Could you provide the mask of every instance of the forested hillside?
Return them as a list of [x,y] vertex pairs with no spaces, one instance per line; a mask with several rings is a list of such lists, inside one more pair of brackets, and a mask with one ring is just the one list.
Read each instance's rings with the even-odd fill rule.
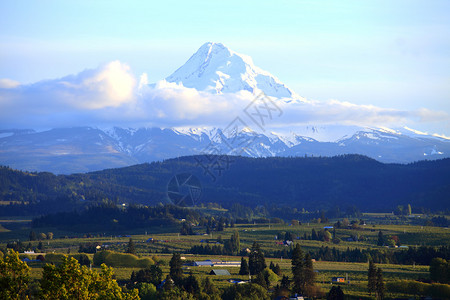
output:
[[[249,206],[264,205],[286,206],[311,210],[338,207],[343,210],[354,205],[362,211],[391,211],[398,205],[410,204],[416,209],[420,208],[443,211],[450,208],[450,159],[419,162],[405,165],[395,164],[384,164],[363,156],[355,155],[348,155],[329,158],[256,158],[213,156],[192,156],[116,169],[105,170],[86,174],[62,175],[57,176],[50,173],[31,173],[13,170],[6,167],[0,168],[0,201],[10,201],[10,205],[0,205],[1,215],[36,214],[67,210],[71,210],[107,199],[117,203],[132,203],[150,205],[167,202],[167,184],[174,175],[182,173],[190,173],[198,177],[202,186],[201,202],[215,202],[229,208],[233,203],[244,203]],[[198,161],[215,161],[206,169]]]

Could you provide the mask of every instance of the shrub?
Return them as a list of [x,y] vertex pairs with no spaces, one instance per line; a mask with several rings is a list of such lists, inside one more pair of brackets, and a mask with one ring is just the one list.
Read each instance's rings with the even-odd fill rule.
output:
[[138,283],[137,286],[139,293],[139,297],[143,300],[150,300],[157,299],[157,291],[155,285],[151,284],[152,283],[140,282],[142,283]]
[[80,265],[90,266],[91,262],[91,261],[87,255],[85,254],[76,254],[72,255],[69,255],[69,257],[73,257],[74,258],[78,261]]
[[45,255],[45,260],[47,263],[60,264],[65,256],[64,254],[59,254],[49,253]]
[[264,276],[268,278],[270,283],[272,284],[273,283],[277,282],[279,279],[277,275],[273,272],[274,271],[268,268],[267,268],[263,271],[265,272]]
[[144,258],[140,259],[136,256],[132,254],[119,253],[111,251],[105,250],[107,251],[103,251],[97,252],[94,256],[94,265],[99,266],[103,263],[108,266],[115,267],[127,267],[146,268],[154,264],[154,261],[150,258]]
[[431,296],[439,299],[444,298],[450,298],[450,285],[444,284],[440,284],[436,283],[430,284],[416,281],[406,280],[397,280],[399,281],[390,282],[386,283],[387,291],[393,293],[398,293],[417,296]]
[[340,238],[336,237],[337,238],[333,238],[332,241],[334,244],[339,244],[342,240]]

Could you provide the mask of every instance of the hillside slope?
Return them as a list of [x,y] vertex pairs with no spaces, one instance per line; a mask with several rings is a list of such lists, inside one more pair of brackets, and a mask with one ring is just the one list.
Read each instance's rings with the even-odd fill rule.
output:
[[[398,205],[410,204],[416,208],[421,207],[433,210],[445,210],[450,208],[450,159],[420,162],[406,165],[394,164],[383,164],[363,156],[355,155],[348,155],[329,158],[258,158],[236,157],[192,156],[152,163],[82,174],[56,176],[50,173],[30,173],[17,171],[4,167],[0,169],[0,200],[24,202],[30,204],[18,205],[0,206],[0,214],[36,214],[53,211],[69,210],[107,199],[122,203],[138,203],[148,205],[155,205],[167,202],[167,185],[174,174],[189,173],[198,177],[202,186],[201,202],[216,202],[226,207],[236,202],[250,206],[263,205],[284,205],[312,210],[317,209],[330,209],[338,205],[342,210],[353,205],[364,211],[391,211]],[[211,165],[208,173],[199,165],[199,161],[204,163],[206,159],[210,159],[216,163]],[[219,175],[218,166],[222,168]]]

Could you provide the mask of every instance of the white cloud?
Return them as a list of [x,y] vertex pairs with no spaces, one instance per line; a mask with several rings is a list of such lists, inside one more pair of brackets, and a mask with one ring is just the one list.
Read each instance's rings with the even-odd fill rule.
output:
[[49,93],[56,92],[55,97],[59,97],[54,101],[64,101],[69,105],[79,109],[99,109],[109,107],[117,107],[133,100],[136,81],[128,66],[118,61],[113,61],[95,70],[87,70],[80,73],[75,76],[69,76],[55,81],[51,81],[43,84],[44,89],[50,87]]
[[[18,85],[12,81],[0,81],[0,128],[29,128],[83,126],[157,126],[161,127],[180,126],[224,126],[238,116],[245,118],[244,109],[255,97],[245,90],[239,93],[216,95],[162,80],[153,85],[148,85],[147,74],[143,74],[138,81],[132,74],[128,66],[118,61],[113,61],[94,70],[86,70],[78,74],[54,80],[44,81],[29,85]],[[413,111],[384,108],[371,105],[360,105],[336,100],[322,101],[298,101],[286,102],[281,100],[276,102],[284,114],[270,121],[272,127],[286,127],[298,125],[342,124],[347,125],[399,127],[411,124],[442,122],[448,122],[450,118],[446,112],[423,109]]]
[[2,79],[0,79],[0,89],[6,89],[15,88],[19,86],[21,84],[18,82],[10,79],[4,78]]

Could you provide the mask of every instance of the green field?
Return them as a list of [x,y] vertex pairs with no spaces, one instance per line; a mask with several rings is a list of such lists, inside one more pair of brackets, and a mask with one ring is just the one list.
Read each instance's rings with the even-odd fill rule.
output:
[[[279,233],[290,232],[300,237],[306,234],[311,234],[312,229],[318,231],[333,224],[315,224],[311,223],[294,226],[279,224],[255,224],[237,225],[233,228],[226,228],[221,232],[214,232],[205,236],[203,228],[193,228],[199,235],[178,235],[176,228],[151,228],[133,231],[128,233],[134,241],[138,257],[143,257],[157,256],[165,277],[169,272],[168,264],[172,252],[179,252],[188,261],[195,261],[209,259],[217,259],[225,261],[239,261],[241,256],[207,255],[198,255],[186,253],[193,245],[205,245],[207,241],[214,244],[218,241],[228,239],[234,230],[239,232],[241,249],[250,248],[255,241],[259,243],[262,249],[268,253],[290,248],[279,244],[275,238]],[[356,248],[365,249],[381,249],[385,251],[407,251],[403,249],[381,247],[376,245],[378,233],[381,230],[385,236],[398,236],[402,244],[411,247],[423,245],[446,246],[450,245],[450,232],[446,228],[414,226],[410,224],[404,225],[380,224],[369,224],[356,229],[336,229],[336,236],[343,240],[338,244],[314,240],[294,240],[299,243],[304,251],[314,251],[323,247],[335,248],[343,251]],[[320,261],[314,261],[314,267],[316,274],[316,283],[325,293],[331,289],[331,277],[344,277],[349,280],[341,286],[345,294],[355,298],[364,298],[369,297],[367,290],[367,263]],[[53,253],[74,254],[78,253],[79,246],[89,243],[97,243],[103,245],[106,249],[119,252],[125,252],[130,237],[126,236],[104,235],[95,235],[89,238],[72,232],[62,231],[52,228],[35,228],[35,233],[52,231],[55,239],[41,241],[43,245],[42,253]],[[429,279],[429,266],[419,265],[376,264],[383,270],[384,279],[386,283],[399,279],[411,280],[424,279]],[[226,267],[232,276],[210,276],[211,267],[202,267],[184,266],[185,275],[191,272],[201,278],[209,276],[216,285],[222,288],[230,285],[229,279],[249,280],[249,276],[239,276],[239,267]],[[11,237],[15,234],[24,238],[25,244],[29,233],[29,229],[24,228],[14,231],[0,231],[1,247],[5,247],[7,242],[12,242]],[[291,260],[287,258],[266,258],[267,266],[272,262],[279,264],[283,275],[292,276],[291,269]],[[115,267],[116,278],[120,283],[129,280],[132,272],[139,268]],[[36,280],[41,277],[43,263],[34,262],[29,264],[32,268],[32,279]],[[355,234],[365,238],[357,242],[346,241],[346,238]],[[406,295],[392,294],[387,294],[388,297],[398,297]],[[31,241],[31,246],[36,247],[40,241]],[[153,242],[147,242],[148,238],[153,238]],[[88,254],[92,261],[93,254]]]

